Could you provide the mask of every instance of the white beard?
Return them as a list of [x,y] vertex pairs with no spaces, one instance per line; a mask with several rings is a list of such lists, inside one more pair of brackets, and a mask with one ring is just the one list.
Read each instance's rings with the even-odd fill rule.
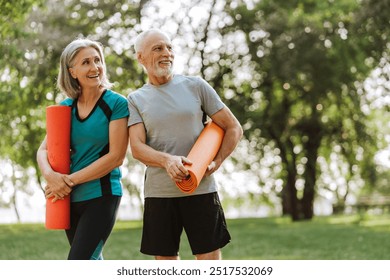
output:
[[172,74],[173,70],[172,71],[172,66],[168,68],[164,68],[156,67],[156,71],[155,72],[157,77],[161,77],[170,76]]

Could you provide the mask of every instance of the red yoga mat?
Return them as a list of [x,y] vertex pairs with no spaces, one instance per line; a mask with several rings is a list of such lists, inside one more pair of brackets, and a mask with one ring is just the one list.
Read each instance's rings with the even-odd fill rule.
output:
[[202,131],[188,155],[187,157],[194,164],[186,166],[189,172],[189,177],[181,182],[176,182],[177,187],[184,193],[190,193],[194,192],[199,185],[207,169],[208,165],[212,162],[220,148],[224,135],[224,130],[213,122],[209,122]]
[[[47,144],[48,160],[53,170],[60,173],[66,174],[70,174],[70,139],[71,117],[71,107],[67,106],[54,105],[46,108],[46,116]],[[52,198],[46,199],[46,221],[45,225],[47,229],[70,229],[70,196],[68,195],[62,200],[58,200],[53,203]]]

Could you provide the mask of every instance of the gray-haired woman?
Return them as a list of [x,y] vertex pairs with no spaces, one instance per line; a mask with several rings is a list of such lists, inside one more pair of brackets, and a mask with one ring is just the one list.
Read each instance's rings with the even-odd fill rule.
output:
[[53,170],[48,162],[46,136],[37,152],[37,162],[46,181],[45,196],[55,201],[69,194],[71,195],[71,228],[65,232],[71,246],[67,259],[102,259],[102,249],[114,225],[118,208],[122,194],[121,173],[119,168],[122,164],[127,150],[128,140],[127,120],[129,115],[126,98],[110,89],[111,85],[106,76],[106,67],[101,43],[87,39],[76,39],[65,48],[60,59],[60,67],[57,84],[59,89],[69,97],[59,104],[72,107],[71,132],[71,159],[70,174],[61,174]]

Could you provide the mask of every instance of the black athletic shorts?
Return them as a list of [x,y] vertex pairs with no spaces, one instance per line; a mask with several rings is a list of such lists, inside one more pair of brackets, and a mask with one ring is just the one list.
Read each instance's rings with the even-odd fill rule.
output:
[[222,207],[217,192],[212,193],[174,198],[146,198],[145,202],[143,224],[143,232],[141,244],[141,252],[148,255],[159,256],[178,256],[180,239],[184,227],[193,255],[202,254],[211,252],[223,247],[230,242],[231,237],[227,229],[226,223]]

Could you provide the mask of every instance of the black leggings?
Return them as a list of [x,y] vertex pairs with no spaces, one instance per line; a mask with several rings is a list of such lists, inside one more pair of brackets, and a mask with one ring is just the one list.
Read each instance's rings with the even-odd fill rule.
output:
[[110,234],[115,223],[117,212],[121,198],[118,196],[105,196],[90,200],[71,203],[71,227],[66,233],[69,243],[71,246],[68,257],[68,260],[78,260],[99,259],[103,259],[102,253],[103,247]]

